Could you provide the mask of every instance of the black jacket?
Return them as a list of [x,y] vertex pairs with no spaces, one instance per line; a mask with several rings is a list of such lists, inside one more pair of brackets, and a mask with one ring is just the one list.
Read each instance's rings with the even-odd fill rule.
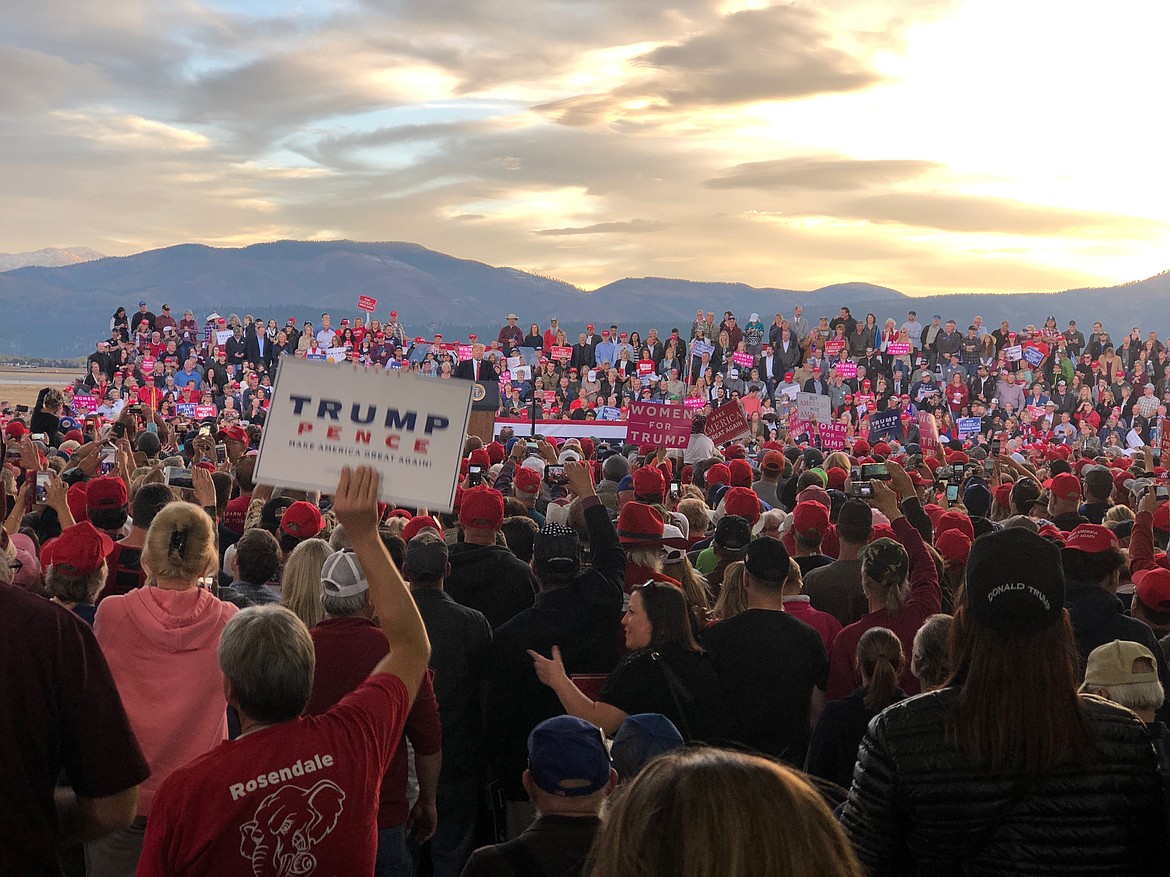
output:
[[946,740],[945,718],[959,690],[950,688],[905,700],[888,708],[872,721],[858,753],[858,767],[840,819],[863,866],[870,875],[967,875],[1112,875],[1130,877],[1165,873],[1165,820],[1156,757],[1144,725],[1132,712],[1096,697],[1085,697],[1085,709],[1101,743],[1102,758],[1087,765],[1069,765],[1027,784],[1014,775],[992,776],[970,762]]
[[449,547],[450,574],[445,582],[445,590],[456,602],[477,610],[486,616],[493,630],[533,604],[537,585],[530,567],[514,555],[508,548],[496,545],[484,546],[465,543],[458,543]]
[[[1069,580],[1066,584],[1065,605],[1069,612],[1080,654],[1082,678],[1089,655],[1095,648],[1118,640],[1139,643],[1149,649],[1154,656],[1160,680],[1165,690],[1170,691],[1170,674],[1164,654],[1152,629],[1143,622],[1126,615],[1122,601],[1098,585]],[[1159,720],[1166,721],[1168,709],[1166,701],[1156,714]]]
[[[833,782],[845,789],[850,787],[859,748],[869,723],[877,715],[864,704],[866,688],[857,688],[847,697],[827,703],[813,731],[809,745],[805,767],[807,773]],[[895,688],[894,702],[899,702],[907,698],[901,688]]]
[[556,694],[538,680],[528,649],[550,656],[552,647],[558,645],[568,674],[609,674],[619,661],[620,624],[623,608],[625,555],[605,507],[598,501],[589,501],[584,513],[589,535],[592,566],[581,571],[570,585],[540,592],[534,605],[495,631],[490,666],[487,705],[487,734],[494,763],[506,793],[513,800],[526,800],[520,779],[527,763],[527,737],[534,726],[543,720],[564,713]]

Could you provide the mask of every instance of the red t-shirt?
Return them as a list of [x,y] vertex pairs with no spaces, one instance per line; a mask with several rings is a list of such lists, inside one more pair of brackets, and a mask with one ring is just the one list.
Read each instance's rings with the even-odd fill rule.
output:
[[219,877],[252,877],[256,875],[356,875],[373,873],[377,843],[377,802],[382,776],[401,737],[410,699],[403,681],[389,673],[371,676],[326,713],[269,726],[224,743],[172,772],[155,793],[137,877],[204,875]]
[[[358,617],[327,618],[311,630],[316,656],[313,690],[304,712],[306,716],[324,713],[362,682],[389,651],[389,645],[382,630],[373,621]],[[404,738],[400,739],[383,779],[378,808],[378,828],[388,828],[404,824],[409,814],[406,792],[408,756],[405,740],[409,740],[417,755],[428,756],[440,753],[442,746],[441,723],[430,670],[424,676],[404,726]]]

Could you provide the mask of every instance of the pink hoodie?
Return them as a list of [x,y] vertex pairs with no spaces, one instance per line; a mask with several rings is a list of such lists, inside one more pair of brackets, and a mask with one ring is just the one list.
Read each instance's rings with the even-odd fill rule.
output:
[[150,765],[151,775],[141,786],[138,814],[147,817],[156,789],[172,770],[220,743],[227,738],[226,705],[217,654],[220,635],[228,620],[240,610],[233,605],[221,601],[203,587],[179,591],[144,586],[124,595],[106,597],[97,609],[94,630],[111,670],[134,731]]

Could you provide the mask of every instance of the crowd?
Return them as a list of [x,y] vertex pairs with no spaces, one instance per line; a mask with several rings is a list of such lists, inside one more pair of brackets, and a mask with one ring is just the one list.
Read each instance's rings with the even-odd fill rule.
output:
[[[11,828],[0,839],[4,873],[115,875],[558,875],[1165,874],[1169,817],[1170,510],[1161,430],[1170,378],[1165,344],[1135,329],[1117,345],[1101,325],[987,330],[978,316],[962,334],[952,320],[855,320],[848,308],[811,326],[800,310],[765,323],[702,312],[685,332],[603,330],[521,329],[513,313],[490,343],[411,339],[397,318],[280,328],[275,320],[153,315],[144,300],[131,319],[120,308],[76,385],[44,388],[31,411],[1,403],[5,519],[0,536],[0,815]],[[502,414],[619,422],[630,400],[690,405],[696,413],[685,449],[579,437],[521,436],[504,420],[489,441],[468,435],[452,513],[380,503],[383,472],[347,468],[331,495],[254,482],[254,471],[273,380],[284,354],[411,370],[440,379],[501,380]],[[733,399],[751,416],[747,434],[718,446],[705,434],[706,416]],[[800,418],[797,394],[828,396],[830,418]]]

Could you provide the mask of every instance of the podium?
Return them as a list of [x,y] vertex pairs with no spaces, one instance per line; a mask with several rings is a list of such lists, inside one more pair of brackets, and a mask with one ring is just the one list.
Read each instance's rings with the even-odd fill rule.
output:
[[474,382],[472,397],[472,409],[469,420],[468,429],[469,434],[478,436],[485,444],[491,442],[494,437],[494,427],[500,401],[499,383],[495,381],[481,382]]

